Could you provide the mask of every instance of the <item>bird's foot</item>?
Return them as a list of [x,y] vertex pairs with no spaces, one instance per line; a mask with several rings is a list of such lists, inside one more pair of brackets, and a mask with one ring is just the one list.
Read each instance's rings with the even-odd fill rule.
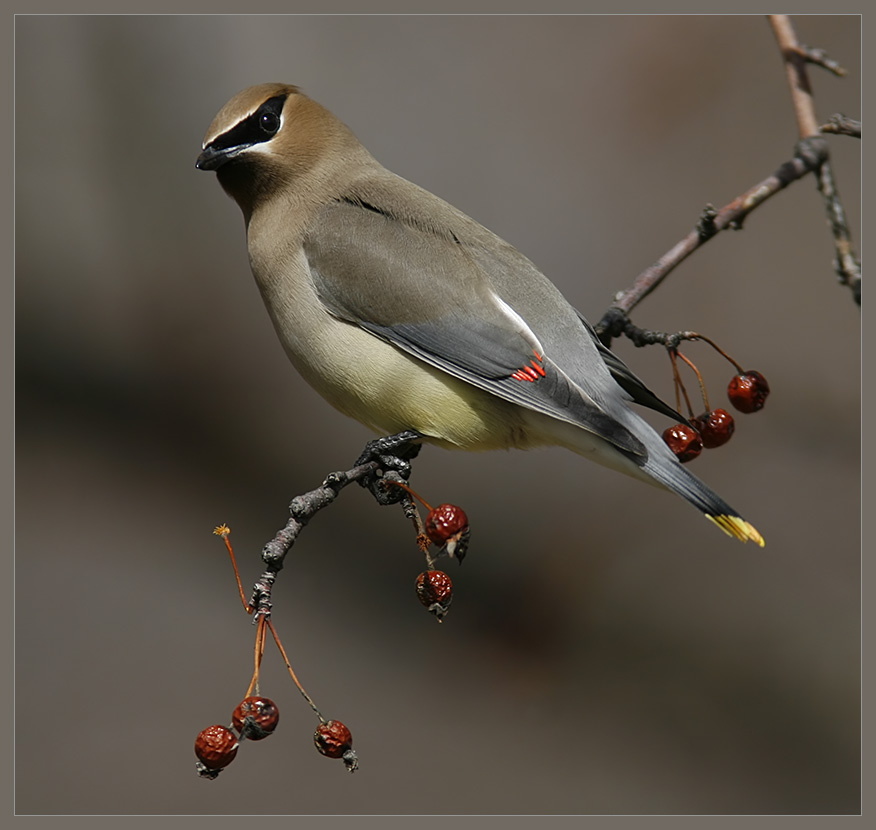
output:
[[[422,434],[412,430],[407,430],[400,433],[368,441],[355,466],[372,463],[378,465],[373,473],[360,480],[360,484],[369,489],[379,503],[384,505],[396,503],[402,499],[406,493],[401,487],[387,486],[387,480],[407,482],[411,474],[411,460],[417,456],[421,448]],[[387,477],[387,473],[394,474]]]

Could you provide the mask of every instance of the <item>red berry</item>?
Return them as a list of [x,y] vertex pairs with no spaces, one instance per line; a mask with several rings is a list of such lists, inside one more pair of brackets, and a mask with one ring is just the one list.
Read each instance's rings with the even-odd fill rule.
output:
[[452,600],[452,581],[446,573],[436,570],[430,570],[420,574],[417,578],[416,583],[417,596],[422,604],[441,621],[448,611]]
[[236,708],[232,716],[233,727],[245,738],[252,740],[260,740],[270,735],[276,729],[279,719],[279,709],[273,701],[263,697],[251,696],[244,699]]
[[433,543],[439,546],[446,546],[448,555],[462,560],[467,549],[470,532],[468,519],[464,511],[460,507],[450,504],[442,504],[429,511],[425,523],[426,534]]
[[220,725],[213,725],[205,729],[197,736],[194,747],[196,755],[207,770],[216,771],[223,768],[232,762],[236,756],[239,744],[237,736],[227,727]]
[[677,424],[666,429],[662,435],[664,441],[675,454],[681,463],[685,463],[694,459],[699,456],[703,448],[703,441],[695,428],[684,424]]
[[352,737],[350,731],[342,722],[332,720],[319,724],[314,734],[314,744],[320,753],[331,758],[341,758],[352,746]]
[[745,413],[750,413],[758,411],[763,408],[770,389],[766,379],[757,371],[749,370],[732,378],[728,385],[727,392],[731,403],[738,410]]
[[703,446],[707,448],[715,448],[721,446],[731,439],[735,429],[735,424],[733,418],[726,410],[719,409],[703,413],[692,420],[692,424],[700,434]]
[[421,602],[427,606],[435,602],[449,601],[452,595],[452,581],[446,573],[436,570],[430,570],[420,574],[416,579],[417,594]]

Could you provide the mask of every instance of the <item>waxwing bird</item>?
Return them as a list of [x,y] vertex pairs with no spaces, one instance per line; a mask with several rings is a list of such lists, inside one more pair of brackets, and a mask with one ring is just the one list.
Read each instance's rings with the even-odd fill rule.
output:
[[680,463],[658,434],[628,404],[636,402],[678,419],[677,413],[653,395],[619,359],[600,343],[591,327],[524,255],[448,203],[382,167],[339,120],[293,85],[264,84],[244,90],[225,104],[209,127],[196,167],[216,171],[220,184],[243,210],[252,271],[287,356],[305,379],[337,409],[383,435],[415,430],[424,440],[448,448],[479,450],[560,445],[599,463],[679,494],[730,535],[764,545],[759,532]]

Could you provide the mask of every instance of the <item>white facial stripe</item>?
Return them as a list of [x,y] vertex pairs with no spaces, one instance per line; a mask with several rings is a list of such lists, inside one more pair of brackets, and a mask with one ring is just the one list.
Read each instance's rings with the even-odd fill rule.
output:
[[272,139],[254,144],[246,148],[243,152],[248,153],[264,153],[268,154],[272,152],[271,148],[269,146],[273,140],[273,137]]

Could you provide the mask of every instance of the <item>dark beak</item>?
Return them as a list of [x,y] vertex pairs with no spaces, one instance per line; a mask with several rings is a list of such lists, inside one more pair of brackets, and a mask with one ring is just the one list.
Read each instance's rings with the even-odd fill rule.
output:
[[205,148],[198,157],[196,163],[196,168],[201,170],[212,171],[217,170],[235,157],[241,152],[252,145],[246,144],[223,148],[219,148],[209,145]]

